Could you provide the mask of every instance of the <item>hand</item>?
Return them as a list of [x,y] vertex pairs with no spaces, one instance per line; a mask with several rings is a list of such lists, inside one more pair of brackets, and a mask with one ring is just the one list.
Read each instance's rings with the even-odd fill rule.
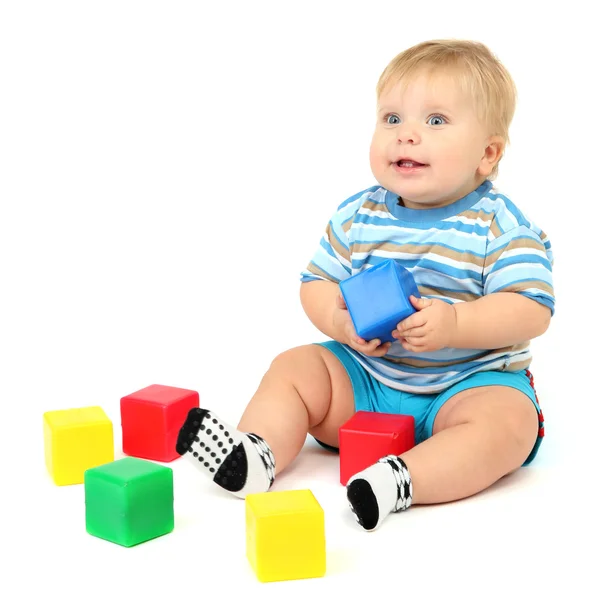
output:
[[335,331],[340,332],[342,340],[354,350],[368,356],[377,357],[383,357],[388,351],[392,342],[381,343],[380,339],[375,339],[367,341],[357,335],[348,310],[342,295],[341,291],[336,298],[336,306],[333,317]]
[[399,323],[392,336],[400,341],[403,348],[408,351],[417,353],[422,352],[432,352],[449,346],[456,333],[457,323],[456,312],[454,306],[438,299],[417,298],[411,295],[410,300],[417,312],[408,317]]

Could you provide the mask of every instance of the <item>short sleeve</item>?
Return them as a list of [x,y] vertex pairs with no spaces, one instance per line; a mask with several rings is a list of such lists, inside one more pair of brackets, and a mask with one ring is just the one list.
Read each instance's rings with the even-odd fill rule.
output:
[[517,292],[550,308],[552,316],[555,311],[555,299],[552,270],[554,259],[550,239],[541,231],[536,231],[532,228],[525,225],[519,225],[488,242],[483,275],[484,295],[499,292]]
[[328,223],[318,246],[308,265],[301,273],[301,283],[316,280],[324,280],[337,283],[351,276],[352,272],[351,253],[350,249],[349,232],[355,217],[366,196],[373,190],[370,188],[352,196],[339,205],[336,211]]
[[350,276],[351,270],[350,254],[348,237],[339,218],[338,212],[329,222],[314,254],[308,265],[301,273],[301,281],[324,280],[338,283]]

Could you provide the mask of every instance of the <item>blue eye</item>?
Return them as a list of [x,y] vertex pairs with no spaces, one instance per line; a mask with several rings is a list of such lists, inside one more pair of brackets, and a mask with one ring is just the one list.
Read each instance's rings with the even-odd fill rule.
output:
[[395,125],[400,123],[400,118],[395,114],[390,114],[386,115],[385,120],[386,123],[391,125]]
[[446,123],[446,119],[442,116],[440,115],[432,115],[427,121],[428,124],[433,125],[442,125]]

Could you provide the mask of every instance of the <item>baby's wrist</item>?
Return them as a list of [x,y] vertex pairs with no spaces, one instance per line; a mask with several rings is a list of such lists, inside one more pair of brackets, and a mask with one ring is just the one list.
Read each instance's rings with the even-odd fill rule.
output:
[[448,343],[448,347],[453,348],[463,348],[463,341],[462,343],[463,336],[464,310],[468,303],[461,303],[459,304],[451,304],[452,310],[452,322],[450,339]]
[[332,328],[331,337],[337,342],[348,345],[350,341],[346,325],[347,324],[345,316],[349,316],[347,310],[335,306],[332,317]]

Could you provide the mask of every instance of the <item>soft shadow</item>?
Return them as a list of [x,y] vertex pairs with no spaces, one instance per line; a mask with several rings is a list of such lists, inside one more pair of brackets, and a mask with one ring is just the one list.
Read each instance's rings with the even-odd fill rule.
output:
[[478,494],[479,497],[496,493],[499,491],[504,491],[513,490],[524,485],[531,483],[536,478],[536,474],[526,469],[520,469],[505,476]]
[[356,570],[357,564],[357,558],[355,553],[348,549],[342,548],[335,548],[337,549],[327,551],[327,556],[326,575],[327,577],[345,574]]
[[306,444],[294,461],[282,472],[277,475],[277,480],[280,484],[284,484],[291,478],[300,479],[330,480],[334,484],[339,478],[339,455],[329,451],[320,447],[316,447]]

